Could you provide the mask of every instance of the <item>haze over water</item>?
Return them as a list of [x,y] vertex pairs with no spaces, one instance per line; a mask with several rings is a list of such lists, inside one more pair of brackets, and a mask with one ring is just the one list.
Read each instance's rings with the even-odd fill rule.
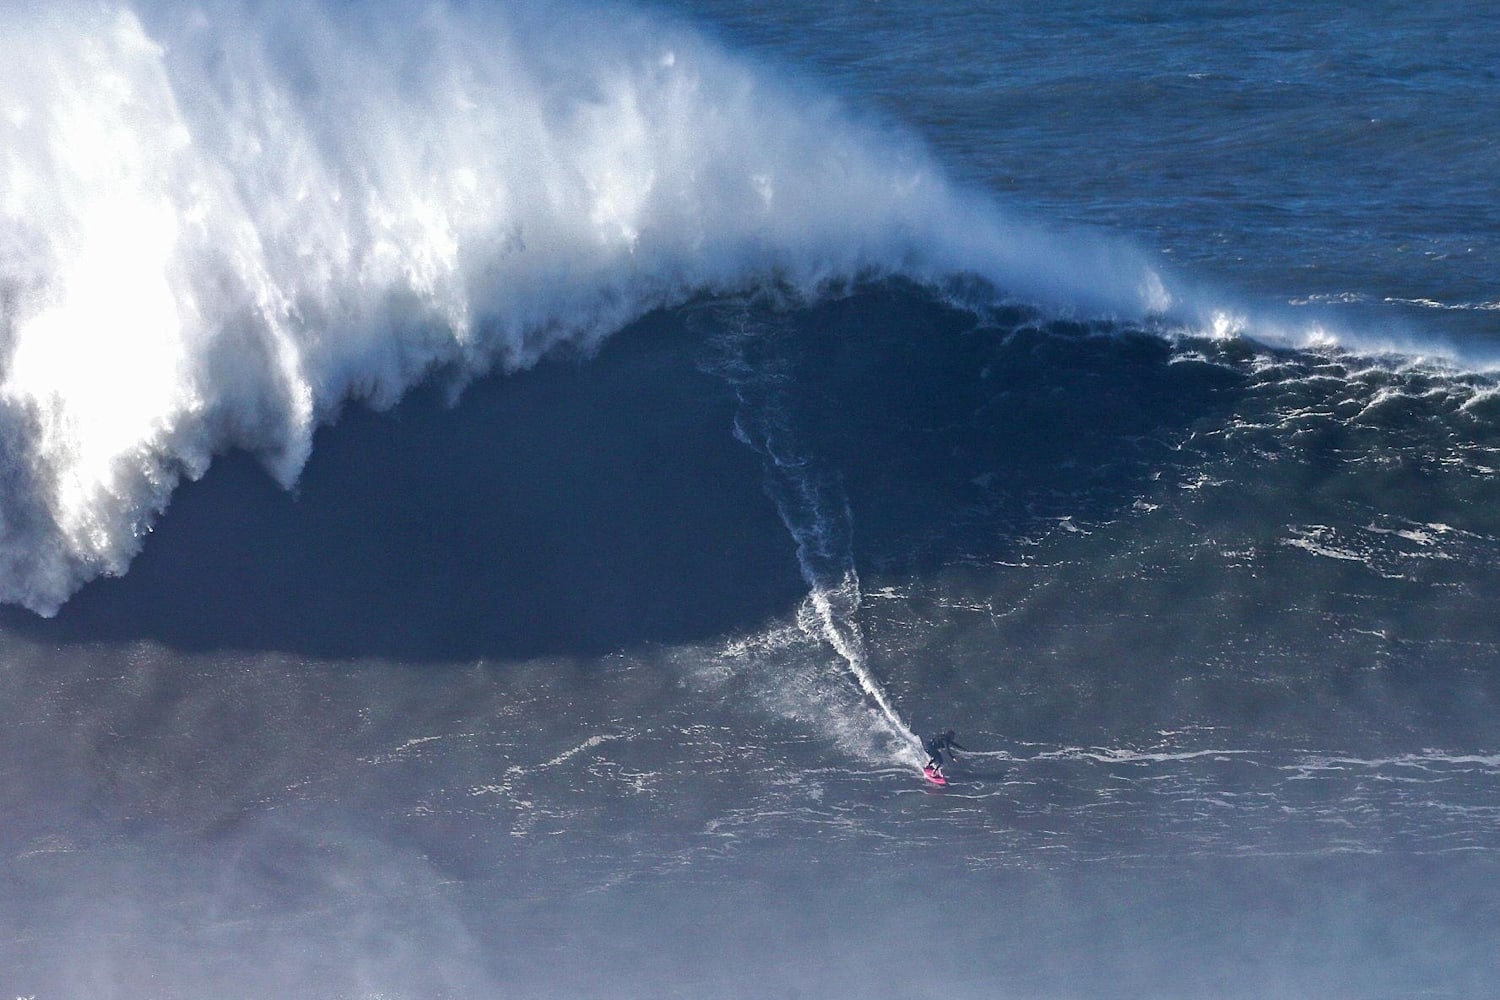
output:
[[[1496,982],[1500,529],[1495,198],[1497,29],[1472,6],[928,4],[91,4],[0,14],[0,736],[0,992],[33,997],[906,997],[1477,997]],[[967,748],[942,793],[921,784],[918,736],[952,727]]]

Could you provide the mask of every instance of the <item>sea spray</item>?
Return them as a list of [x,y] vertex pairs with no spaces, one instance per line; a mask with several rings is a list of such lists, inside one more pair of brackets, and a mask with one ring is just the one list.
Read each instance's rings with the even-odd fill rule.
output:
[[588,349],[642,313],[705,293],[778,285],[806,294],[859,275],[902,274],[921,281],[974,272],[1010,294],[1051,297],[1073,309],[1141,313],[1171,300],[1155,271],[1127,247],[1020,226],[979,193],[956,190],[918,142],[769,69],[735,59],[688,28],[646,12],[551,3],[466,6],[425,3],[60,3],[6,8],[0,19],[0,455],[0,598],[49,615],[91,577],[123,573],[181,478],[203,476],[217,454],[244,448],[286,486],[300,475],[316,431],[352,399],[388,407],[416,384],[441,372],[459,385],[490,370],[523,368],[564,343]]

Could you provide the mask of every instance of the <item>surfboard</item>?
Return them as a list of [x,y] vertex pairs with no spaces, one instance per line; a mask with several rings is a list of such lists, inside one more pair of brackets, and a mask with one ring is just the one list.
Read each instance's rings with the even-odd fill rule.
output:
[[925,780],[934,786],[943,787],[948,784],[947,779],[933,768],[929,767],[924,767],[922,772]]

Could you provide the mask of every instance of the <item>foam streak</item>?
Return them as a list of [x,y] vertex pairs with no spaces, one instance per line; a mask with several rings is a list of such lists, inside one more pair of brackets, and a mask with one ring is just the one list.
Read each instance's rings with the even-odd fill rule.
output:
[[842,661],[846,672],[862,692],[888,753],[900,761],[919,767],[924,760],[921,740],[899,714],[870,668],[864,635],[857,618],[862,599],[853,553],[852,515],[837,476],[802,451],[779,390],[789,376],[775,359],[750,360],[744,355],[754,341],[775,342],[779,332],[742,316],[735,318],[723,316],[718,323],[731,332],[720,339],[730,358],[717,369],[735,388],[740,403],[735,428],[738,438],[765,458],[766,489],[795,544],[800,573],[810,592],[797,618],[802,632],[832,647]]

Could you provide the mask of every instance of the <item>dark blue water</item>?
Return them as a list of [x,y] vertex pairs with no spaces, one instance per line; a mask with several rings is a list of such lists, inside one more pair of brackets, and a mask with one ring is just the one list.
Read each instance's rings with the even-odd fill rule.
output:
[[[1496,396],[1495,29],[1477,6],[925,5],[576,7],[131,8],[10,13],[0,52],[0,461],[0,991],[42,997],[1017,997],[1484,997],[1497,981],[1500,656],[1500,403]],[[944,792],[922,785],[916,736],[954,727],[965,747]]]
[[1184,267],[1193,279],[1305,310],[1324,303],[1365,307],[1340,311],[1351,334],[1406,328],[1476,349],[1493,347],[1497,231],[1492,178],[1496,161],[1496,28],[1473,3],[1375,5],[1204,3],[1185,9],[1154,3],[883,4],[821,4],[816,11],[767,15],[755,4],[686,5],[743,48],[826,78],[858,104],[915,126],[957,174],[1048,220],[1108,229]]

